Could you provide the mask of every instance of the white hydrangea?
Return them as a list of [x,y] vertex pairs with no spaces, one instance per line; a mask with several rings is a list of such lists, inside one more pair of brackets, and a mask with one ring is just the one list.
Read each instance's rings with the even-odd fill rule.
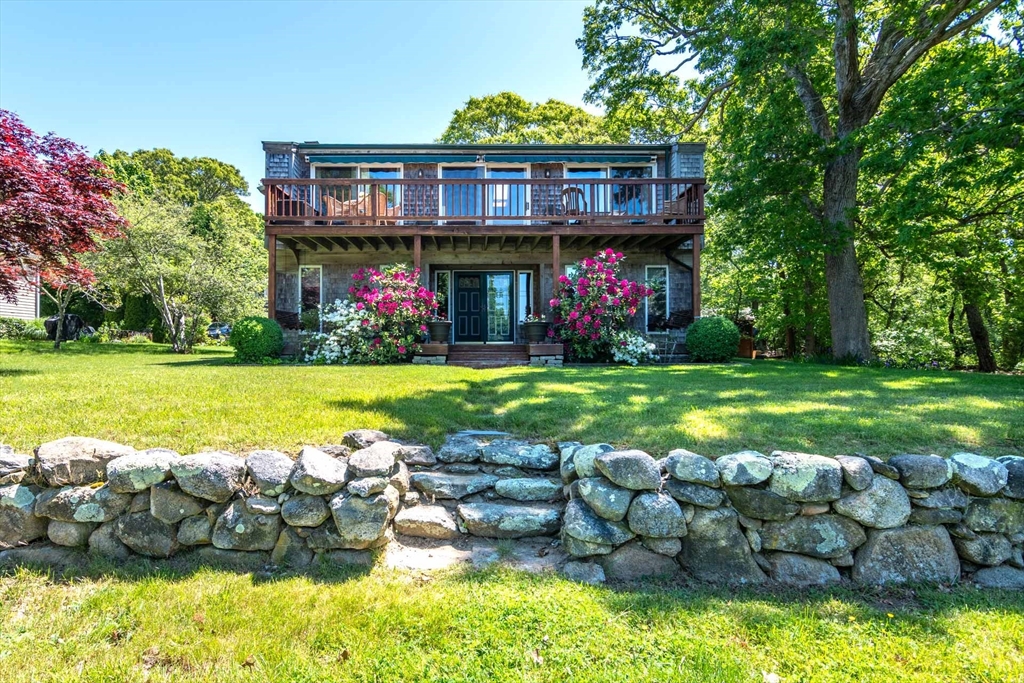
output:
[[306,337],[304,358],[306,362],[326,364],[347,364],[363,342],[360,333],[365,316],[357,307],[357,303],[338,299],[333,303],[321,307],[320,318],[322,327],[326,332],[314,333]]
[[640,363],[647,363],[657,360],[656,347],[653,343],[649,342],[641,335],[635,331],[627,330],[616,333],[613,337],[612,348],[612,357],[617,362],[624,362],[634,366]]

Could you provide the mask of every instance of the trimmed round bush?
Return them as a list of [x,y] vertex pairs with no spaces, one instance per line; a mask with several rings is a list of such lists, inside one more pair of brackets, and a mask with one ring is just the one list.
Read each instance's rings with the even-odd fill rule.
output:
[[280,356],[284,346],[282,327],[275,321],[264,317],[253,316],[240,319],[233,327],[228,341],[235,350],[235,357],[244,362],[258,362],[266,358],[276,358]]
[[687,328],[686,347],[693,359],[702,362],[721,362],[726,361],[736,356],[740,339],[740,332],[737,326],[727,318],[719,316],[712,316],[697,319]]

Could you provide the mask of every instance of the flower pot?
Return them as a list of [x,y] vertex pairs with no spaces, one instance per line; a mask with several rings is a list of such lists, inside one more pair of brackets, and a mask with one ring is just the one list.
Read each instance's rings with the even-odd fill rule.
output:
[[547,322],[527,322],[523,324],[525,339],[530,343],[544,343],[547,339],[547,333],[549,325]]
[[452,325],[451,321],[433,321],[427,323],[430,340],[435,343],[448,343],[450,331]]

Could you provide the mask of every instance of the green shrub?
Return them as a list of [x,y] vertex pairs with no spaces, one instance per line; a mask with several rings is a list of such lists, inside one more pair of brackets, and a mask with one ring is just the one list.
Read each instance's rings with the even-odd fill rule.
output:
[[240,319],[233,327],[229,340],[235,351],[235,357],[239,360],[245,362],[258,362],[266,358],[274,358],[279,357],[283,349],[284,343],[282,329],[276,321],[261,317],[252,316]]
[[25,340],[46,340],[47,336],[43,318],[27,320],[15,318],[0,318],[0,339]]
[[728,318],[716,316],[701,318],[695,321],[687,328],[686,347],[693,359],[702,362],[722,362],[735,357],[738,349],[740,334],[738,327]]

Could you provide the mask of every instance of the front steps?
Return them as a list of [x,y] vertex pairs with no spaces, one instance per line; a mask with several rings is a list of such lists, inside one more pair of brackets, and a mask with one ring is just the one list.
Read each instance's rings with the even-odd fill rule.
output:
[[511,344],[485,344],[475,345],[457,344],[449,346],[447,364],[464,367],[475,368],[483,368],[530,365],[530,358],[527,345]]

